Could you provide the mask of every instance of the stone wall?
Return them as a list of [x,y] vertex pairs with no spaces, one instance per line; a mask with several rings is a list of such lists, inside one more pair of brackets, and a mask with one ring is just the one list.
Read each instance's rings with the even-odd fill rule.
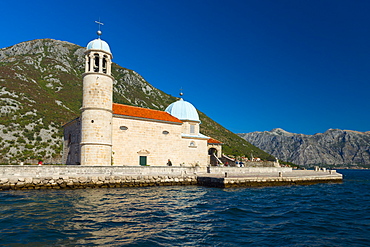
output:
[[321,182],[338,182],[342,181],[342,175],[333,170],[328,171],[319,169],[317,171],[299,170],[294,170],[285,167],[283,168],[271,167],[267,168],[247,167],[243,168],[233,167],[210,167],[206,170],[199,167],[155,167],[89,166],[31,166],[0,166],[0,190],[21,189],[62,189],[95,188],[134,187],[149,186],[192,185],[199,185],[217,187],[238,187],[261,186],[289,185],[294,184],[311,184]]
[[148,186],[188,185],[192,185],[197,184],[196,175],[199,169],[191,167],[129,167],[99,166],[95,167],[79,166],[0,166],[0,190],[19,189],[64,189],[87,188],[129,187]]
[[70,176],[74,177],[79,176],[111,176],[134,175],[165,175],[169,174],[174,175],[184,175],[195,174],[200,171],[199,168],[174,166],[172,167],[165,166],[161,167],[157,167],[135,166],[131,167],[117,166],[71,166],[39,166],[31,165],[19,166],[5,165],[0,167],[0,177],[11,177],[15,176],[22,177],[39,177],[62,176]]
[[63,126],[64,130],[63,143],[63,154],[61,162],[61,164],[74,165],[80,164],[81,163],[80,158],[81,150],[80,152],[81,134],[81,122],[80,118],[76,118]]
[[196,185],[197,183],[196,175],[137,175],[130,176],[126,175],[119,176],[78,176],[74,177],[66,176],[40,177],[41,178],[25,177],[20,177],[0,178],[0,190],[7,190],[14,189],[12,190],[41,189],[75,189],[98,188],[107,188],[130,187],[164,186],[183,185]]

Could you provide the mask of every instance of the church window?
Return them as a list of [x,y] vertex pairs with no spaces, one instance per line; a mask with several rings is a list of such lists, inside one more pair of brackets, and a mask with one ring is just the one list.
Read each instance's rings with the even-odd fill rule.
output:
[[193,141],[191,141],[189,147],[194,148],[196,148],[197,147],[195,142]]
[[120,126],[120,130],[127,130],[129,128],[125,126]]
[[169,134],[169,132],[165,130],[166,131],[164,131],[161,133],[165,135]]
[[94,123],[94,120],[91,120],[91,123]]
[[190,127],[190,133],[193,134],[195,133],[195,125],[191,124]]

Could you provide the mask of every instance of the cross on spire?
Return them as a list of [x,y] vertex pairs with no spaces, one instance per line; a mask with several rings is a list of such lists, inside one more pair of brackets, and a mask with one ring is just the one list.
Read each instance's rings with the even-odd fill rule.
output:
[[94,22],[98,24],[99,32],[100,30],[100,26],[105,24],[101,22],[100,23],[100,19],[99,17],[99,21],[96,21]]
[[100,26],[105,24],[101,22],[99,17],[99,21],[96,21],[94,22],[98,24],[98,29],[97,33],[99,37],[101,37],[99,36],[103,33],[100,31]]

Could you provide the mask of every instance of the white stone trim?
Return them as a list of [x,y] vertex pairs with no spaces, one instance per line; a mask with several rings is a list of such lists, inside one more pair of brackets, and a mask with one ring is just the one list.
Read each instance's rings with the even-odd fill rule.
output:
[[87,110],[99,110],[108,111],[109,113],[113,113],[113,110],[108,109],[104,108],[92,107],[86,107],[84,108],[80,108],[80,111],[83,112]]
[[85,143],[81,142],[80,144],[81,146],[86,145],[99,145],[108,146],[112,146],[112,144],[106,143],[102,143],[94,142],[96,143],[88,142],[83,142]]
[[86,72],[82,74],[82,77],[86,77],[84,76],[92,74],[98,75],[102,75],[110,77],[113,81],[115,80],[113,76],[108,74],[96,72]]

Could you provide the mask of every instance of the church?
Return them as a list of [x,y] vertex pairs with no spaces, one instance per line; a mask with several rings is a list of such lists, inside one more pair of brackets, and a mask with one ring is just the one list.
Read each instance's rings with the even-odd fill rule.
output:
[[216,159],[222,155],[222,143],[199,132],[200,119],[196,109],[192,104],[182,99],[172,103],[163,111],[113,103],[113,83],[114,79],[111,74],[112,53],[108,44],[100,38],[102,32],[98,31],[99,38],[89,42],[85,54],[85,72],[83,76],[83,101],[81,109],[81,116],[69,122],[64,125],[64,142],[62,163],[69,165],[96,166],[161,166],[172,165],[177,166],[181,165],[207,167],[211,162],[211,158]]

